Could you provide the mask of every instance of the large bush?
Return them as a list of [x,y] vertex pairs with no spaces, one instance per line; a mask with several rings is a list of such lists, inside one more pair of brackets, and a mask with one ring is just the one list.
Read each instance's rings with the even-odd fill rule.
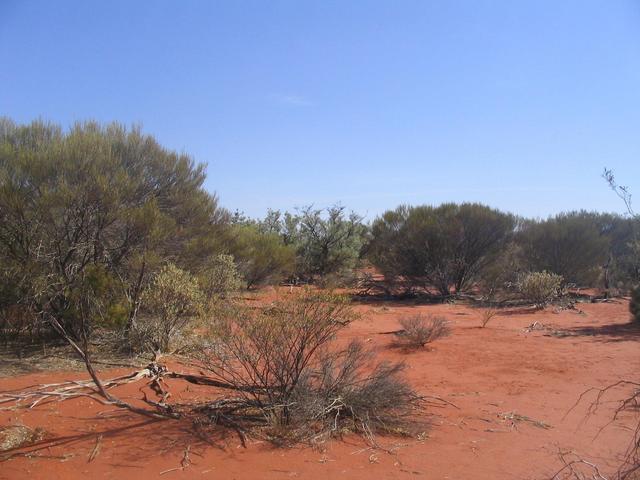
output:
[[203,190],[204,166],[195,164],[191,158],[164,149],[152,137],[144,135],[136,128],[129,130],[117,124],[102,126],[92,122],[76,124],[68,132],[55,125],[39,122],[20,127],[7,119],[0,122],[0,270],[14,279],[12,288],[1,292],[1,311],[15,304],[37,313],[35,317],[79,337],[88,334],[96,318],[107,322],[125,323],[125,329],[130,330],[134,325],[140,305],[140,296],[154,271],[168,259],[192,271],[222,248],[227,214],[217,206],[216,198]]
[[469,287],[498,251],[508,242],[515,225],[515,217],[479,204],[450,204],[434,207],[428,206],[410,207],[402,206],[394,211],[387,212],[373,222],[372,239],[368,252],[370,260],[390,280],[402,275],[417,286],[435,286],[442,295],[449,295],[453,288],[457,293]]
[[607,261],[610,248],[610,240],[598,223],[598,215],[586,212],[571,212],[558,215],[540,222],[532,221],[526,222],[518,238],[525,260],[527,268],[533,271],[552,271],[562,276],[565,281],[585,286],[596,286],[602,268]]
[[210,298],[223,298],[235,291],[241,290],[244,286],[244,282],[238,270],[233,256],[226,254],[218,254],[211,259],[199,275],[199,283],[204,294]]

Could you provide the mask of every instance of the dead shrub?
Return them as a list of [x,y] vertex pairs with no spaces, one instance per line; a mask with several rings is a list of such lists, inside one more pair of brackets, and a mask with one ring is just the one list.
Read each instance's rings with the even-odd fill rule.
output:
[[399,320],[402,330],[396,332],[397,339],[394,343],[395,346],[411,349],[422,348],[427,344],[451,334],[451,329],[447,320],[441,316],[429,316],[425,318],[420,314],[409,317],[404,317]]
[[354,313],[344,300],[330,296],[305,294],[299,297],[274,303],[270,308],[258,310],[236,305],[219,312],[214,334],[216,343],[200,352],[197,364],[211,378],[228,385],[235,395],[213,401],[200,409],[214,422],[246,430],[259,431],[271,441],[289,443],[323,433],[339,433],[346,430],[362,432],[370,438],[376,430],[399,433],[406,430],[406,416],[420,406],[420,398],[402,377],[403,363],[375,363],[370,353],[358,341],[341,348],[334,344],[335,335],[354,318]]

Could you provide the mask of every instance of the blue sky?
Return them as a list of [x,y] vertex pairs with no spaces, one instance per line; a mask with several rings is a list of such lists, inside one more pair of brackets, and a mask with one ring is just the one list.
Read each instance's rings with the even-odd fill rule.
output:
[[640,0],[368,1],[62,1],[0,0],[0,113],[23,123],[39,117],[67,126],[81,119],[140,124],[163,144],[208,164],[207,189],[217,192],[223,205],[257,217],[270,208],[288,209],[312,203],[320,207],[338,202],[370,218],[401,203],[420,204],[447,201],[478,201],[523,215],[540,216],[577,208],[622,211],[622,204],[599,177],[604,165],[614,169],[622,183],[632,186],[640,200]]

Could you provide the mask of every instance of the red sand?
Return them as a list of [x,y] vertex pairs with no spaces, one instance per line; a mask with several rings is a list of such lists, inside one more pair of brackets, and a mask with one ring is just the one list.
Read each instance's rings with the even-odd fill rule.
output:
[[[364,316],[347,329],[344,336],[364,339],[383,358],[407,361],[407,376],[419,392],[439,396],[460,407],[432,408],[433,424],[425,439],[378,438],[391,453],[369,449],[359,436],[328,442],[317,448],[278,449],[262,442],[251,442],[245,450],[235,435],[213,440],[214,447],[191,435],[189,426],[176,421],[157,422],[115,411],[85,398],[39,406],[32,410],[0,412],[0,425],[17,424],[44,428],[54,436],[40,445],[38,458],[15,457],[0,464],[0,479],[97,479],[198,478],[225,479],[350,478],[371,480],[381,478],[472,479],[547,479],[561,467],[557,456],[558,448],[570,449],[599,466],[604,473],[614,471],[632,436],[628,428],[638,419],[628,415],[596,434],[610,420],[615,404],[606,402],[587,422],[584,414],[593,394],[569,412],[582,392],[592,386],[601,387],[622,379],[635,379],[640,365],[639,345],[640,331],[628,328],[627,302],[578,305],[584,315],[569,310],[558,314],[551,311],[502,314],[494,318],[485,329],[478,329],[480,310],[456,305],[418,306],[399,303],[377,303],[358,307]],[[392,336],[377,333],[398,329],[398,316],[417,312],[442,314],[453,323],[453,335],[435,343],[432,350],[407,354],[388,348]],[[0,391],[24,387],[32,384],[86,378],[83,373],[48,373],[0,379]],[[590,333],[560,338],[545,335],[544,331],[523,332],[524,328],[536,321],[559,329]],[[543,429],[526,422],[516,422],[517,429],[499,415],[510,411],[547,423],[553,428]],[[197,389],[180,381],[170,381],[174,401],[199,394]],[[124,398],[141,398],[140,383],[113,390]],[[192,464],[183,470],[164,471],[178,468],[188,445]],[[99,434],[103,436],[99,453],[92,462],[87,462]],[[102,377],[111,377],[125,370],[103,371]],[[621,398],[625,391],[616,391],[609,399]]]

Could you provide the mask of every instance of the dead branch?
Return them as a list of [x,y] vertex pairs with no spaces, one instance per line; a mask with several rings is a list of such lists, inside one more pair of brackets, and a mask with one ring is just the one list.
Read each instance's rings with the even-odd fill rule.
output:
[[[579,457],[574,451],[565,451],[559,450],[558,455],[564,466],[551,477],[551,480],[567,479],[582,480],[609,480],[600,471],[596,465]],[[586,466],[589,471],[589,474],[585,473],[583,468],[577,468],[580,466]]]

